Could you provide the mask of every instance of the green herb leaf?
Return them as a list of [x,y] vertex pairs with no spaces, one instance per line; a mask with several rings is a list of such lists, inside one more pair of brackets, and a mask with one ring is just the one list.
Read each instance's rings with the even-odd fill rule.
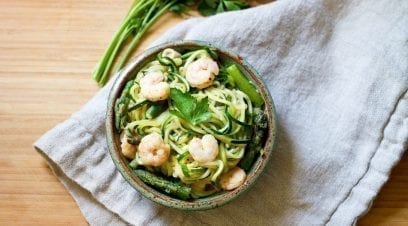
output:
[[240,10],[240,6],[238,5],[233,1],[224,1],[224,4],[227,10],[229,11]]
[[210,119],[211,118],[211,114],[212,113],[208,112],[208,97],[206,97],[200,101],[196,104],[196,107],[192,121],[193,124],[197,124],[200,122],[206,121]]
[[219,3],[217,8],[216,11],[217,14],[220,13],[224,12],[225,10],[224,11],[223,1],[219,1],[221,2]]
[[195,116],[192,120],[193,125],[197,125],[199,123],[204,122],[210,119],[212,115],[210,112],[204,112],[206,113],[199,114]]
[[169,112],[174,115],[178,117],[186,120],[190,122],[195,125],[201,122],[207,121],[211,118],[211,114],[208,110],[208,97],[198,101],[193,96],[188,93],[184,93],[177,89],[173,88],[170,91],[170,95],[172,103],[175,109],[171,109]]
[[144,36],[151,28],[161,16],[170,11],[182,15],[186,14],[191,7],[198,4],[198,11],[205,16],[209,16],[226,11],[236,10],[246,8],[249,6],[246,0],[134,0],[132,5],[122,23],[119,27],[113,38],[92,74],[93,79],[101,86],[105,85],[109,78],[111,72],[119,71],[126,64]]
[[215,8],[210,7],[205,1],[202,1],[198,6],[197,10],[199,11],[201,15],[206,16],[211,16],[216,14],[216,12]]
[[176,4],[169,8],[170,11],[177,14],[182,14],[187,12],[188,10],[188,5],[184,4]]
[[191,116],[193,112],[196,107],[196,100],[192,96],[177,89],[173,88],[170,91],[170,95],[173,102],[173,105],[180,111],[182,115],[189,117]]
[[198,11],[204,16],[210,16],[215,14],[222,13],[228,11],[233,11],[248,8],[249,4],[244,0],[203,0],[199,3],[198,7]]
[[183,114],[176,110],[171,109],[170,111],[169,109],[169,113],[174,115],[178,117],[183,119],[188,120],[188,118],[185,118],[185,116]]
[[219,2],[219,0],[204,0],[207,5],[212,8],[216,8]]

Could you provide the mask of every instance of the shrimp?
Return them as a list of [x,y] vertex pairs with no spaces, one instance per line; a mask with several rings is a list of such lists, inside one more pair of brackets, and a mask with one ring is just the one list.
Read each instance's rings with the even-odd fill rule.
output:
[[191,86],[199,89],[203,89],[208,87],[212,84],[215,77],[219,73],[219,69],[217,64],[215,61],[208,57],[203,57],[193,62],[187,66],[186,71],[186,79]]
[[168,84],[164,81],[165,77],[163,73],[159,71],[148,71],[145,76],[140,79],[140,85],[141,91],[140,91],[143,97],[144,97],[148,100],[153,102],[167,99],[170,93],[170,89],[169,84]]
[[124,156],[129,159],[134,159],[136,154],[137,149],[137,145],[130,144],[127,139],[126,135],[121,135],[121,151]]
[[232,190],[238,187],[243,184],[246,178],[246,174],[244,170],[238,167],[234,167],[224,174],[221,175],[219,183],[222,189],[227,190]]
[[219,149],[217,141],[213,135],[207,134],[200,139],[196,137],[189,141],[189,151],[194,160],[201,163],[211,162],[211,161],[215,160],[219,152]]
[[170,153],[170,149],[169,145],[165,144],[160,134],[156,133],[152,133],[148,135],[147,135],[142,138],[138,148],[137,155],[138,158],[141,165],[152,166],[159,166],[163,164],[169,157]]

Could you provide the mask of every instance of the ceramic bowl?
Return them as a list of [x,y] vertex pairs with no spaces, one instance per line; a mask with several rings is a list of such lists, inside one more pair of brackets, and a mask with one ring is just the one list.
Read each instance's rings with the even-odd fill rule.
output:
[[[227,50],[202,41],[176,41],[167,43],[148,49],[142,53],[133,61],[125,67],[117,77],[111,89],[108,101],[107,117],[106,122],[107,140],[109,151],[115,165],[127,182],[145,197],[153,201],[168,207],[185,210],[202,210],[215,208],[225,204],[235,199],[251,188],[267,166],[269,160],[273,149],[277,132],[276,123],[276,116],[273,101],[264,83],[258,74],[242,57]],[[114,117],[114,107],[116,99],[119,97],[127,81],[133,78],[140,69],[148,62],[155,59],[157,53],[167,48],[194,50],[195,49],[205,47],[214,48],[221,59],[229,60],[239,65],[240,68],[258,89],[265,101],[265,112],[268,118],[268,125],[267,138],[264,147],[264,151],[255,162],[251,170],[247,173],[247,177],[245,183],[234,190],[220,192],[208,197],[196,199],[191,201],[185,201],[171,197],[154,189],[140,180],[132,171],[128,164],[128,160],[121,154],[119,134],[115,128]]]

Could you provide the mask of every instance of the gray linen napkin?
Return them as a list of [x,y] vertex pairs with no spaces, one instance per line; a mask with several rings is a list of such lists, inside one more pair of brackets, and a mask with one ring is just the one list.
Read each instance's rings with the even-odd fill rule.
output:
[[208,18],[191,19],[173,28],[156,43],[179,39],[192,39],[209,41],[233,50],[247,59],[262,75],[275,101],[278,116],[279,132],[277,145],[267,170],[251,191],[232,203],[214,210],[195,212],[185,212],[162,207],[140,196],[132,187],[128,185],[116,169],[108,153],[105,138],[105,113],[107,97],[112,82],[104,88],[87,104],[70,118],[47,133],[35,143],[35,147],[49,162],[57,176],[73,196],[89,223],[94,225],[119,224],[188,225],[206,224],[217,225],[349,225],[366,212],[377,193],[388,178],[391,168],[398,162],[407,146],[408,134],[408,2],[395,0],[359,1],[296,1],[284,0],[239,12],[227,13]]

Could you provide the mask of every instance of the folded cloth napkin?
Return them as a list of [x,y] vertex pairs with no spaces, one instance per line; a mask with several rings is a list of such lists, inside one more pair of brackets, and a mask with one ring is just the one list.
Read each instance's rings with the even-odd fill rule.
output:
[[191,212],[183,212],[158,205],[144,198],[127,183],[116,169],[108,152],[105,135],[105,110],[111,82],[77,113],[41,137],[34,146],[48,161],[57,176],[75,199],[88,222],[93,225],[149,224],[158,225],[196,225],[200,224],[223,225],[351,225],[366,211],[381,187],[388,178],[392,168],[400,159],[407,146],[408,134],[408,38],[408,1],[382,0],[343,1],[337,0],[313,1],[283,0],[239,12],[230,12],[207,18],[199,18],[187,20],[165,34],[156,44],[171,40],[186,39],[205,40],[232,50],[244,57],[259,71],[267,85],[275,102],[278,120],[278,138],[276,147],[266,171],[253,189],[232,203],[214,210]]

